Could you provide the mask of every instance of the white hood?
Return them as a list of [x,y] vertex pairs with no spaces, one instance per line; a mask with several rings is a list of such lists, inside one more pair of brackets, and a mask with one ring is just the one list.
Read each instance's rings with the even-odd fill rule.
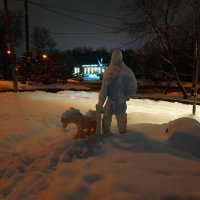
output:
[[125,65],[122,59],[123,59],[122,52],[119,50],[114,50],[111,57],[110,65],[108,65],[113,67],[116,66],[121,68],[122,67]]

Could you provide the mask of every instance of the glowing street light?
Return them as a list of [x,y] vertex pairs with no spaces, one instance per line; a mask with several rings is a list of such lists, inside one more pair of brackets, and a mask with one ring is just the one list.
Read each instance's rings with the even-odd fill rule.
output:
[[7,54],[10,55],[11,55],[11,51],[9,50],[7,50]]
[[47,55],[45,54],[42,55],[43,59],[47,59]]

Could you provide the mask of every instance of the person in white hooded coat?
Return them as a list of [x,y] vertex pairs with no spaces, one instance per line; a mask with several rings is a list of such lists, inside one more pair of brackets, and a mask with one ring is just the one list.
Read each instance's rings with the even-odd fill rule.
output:
[[117,124],[119,133],[125,133],[127,126],[127,116],[126,111],[127,107],[126,102],[127,101],[136,94],[138,88],[136,79],[134,74],[130,68],[126,66],[124,62],[123,63],[122,52],[119,50],[113,50],[110,63],[103,76],[102,85],[99,94],[98,102],[96,106],[97,112],[103,112],[102,126],[102,130],[103,134],[108,134],[111,132],[110,127],[111,129],[112,115],[116,115]]

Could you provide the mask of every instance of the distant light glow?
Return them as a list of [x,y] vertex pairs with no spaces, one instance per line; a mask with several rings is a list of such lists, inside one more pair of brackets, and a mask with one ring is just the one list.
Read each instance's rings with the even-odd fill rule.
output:
[[73,73],[75,77],[82,77],[84,81],[85,80],[100,80],[100,76],[105,72],[107,65],[108,64],[104,64],[101,63],[97,64],[84,64],[79,67],[74,67],[74,73]]
[[79,67],[75,67],[74,69],[74,73],[77,74],[81,73],[80,72],[80,68]]
[[46,59],[48,57],[46,56],[48,55],[44,54],[42,55],[43,59]]
[[86,65],[82,65],[83,68],[88,67],[98,67],[100,65],[96,64],[84,64]]
[[7,54],[11,55],[9,54],[11,54],[11,51],[9,50],[7,50]]

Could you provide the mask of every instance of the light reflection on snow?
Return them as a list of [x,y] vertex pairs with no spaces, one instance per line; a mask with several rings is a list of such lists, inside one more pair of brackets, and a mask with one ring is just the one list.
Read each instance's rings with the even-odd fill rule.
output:
[[192,115],[192,105],[183,104],[178,102],[173,102],[175,103],[164,101],[157,101],[146,99],[133,99],[135,100],[130,100],[127,105],[128,105],[127,113],[135,113],[133,112],[144,113],[153,114],[159,116],[163,118],[163,115],[169,115],[173,116],[174,119],[180,117],[189,117],[197,120],[200,121],[200,115],[198,111],[200,108],[200,106],[197,106],[197,113],[196,115]]
[[[178,102],[173,102],[175,103],[164,101],[156,101],[148,99],[131,99],[131,100],[127,102],[127,113],[131,114],[132,113],[143,113],[155,115],[159,118],[159,116],[163,118],[166,114],[166,116],[170,115],[173,119],[175,119],[179,117],[190,117],[200,121],[200,113],[199,115],[200,106],[197,105],[197,111],[196,115],[192,116],[192,105],[183,104]],[[56,93],[50,93],[38,91],[37,92],[33,92],[31,93],[27,92],[26,94],[32,98],[35,99],[47,101],[52,102],[66,102],[71,103],[75,102],[79,102],[82,106],[94,108],[96,103],[97,103],[98,97],[98,92],[72,91],[63,91]]]

